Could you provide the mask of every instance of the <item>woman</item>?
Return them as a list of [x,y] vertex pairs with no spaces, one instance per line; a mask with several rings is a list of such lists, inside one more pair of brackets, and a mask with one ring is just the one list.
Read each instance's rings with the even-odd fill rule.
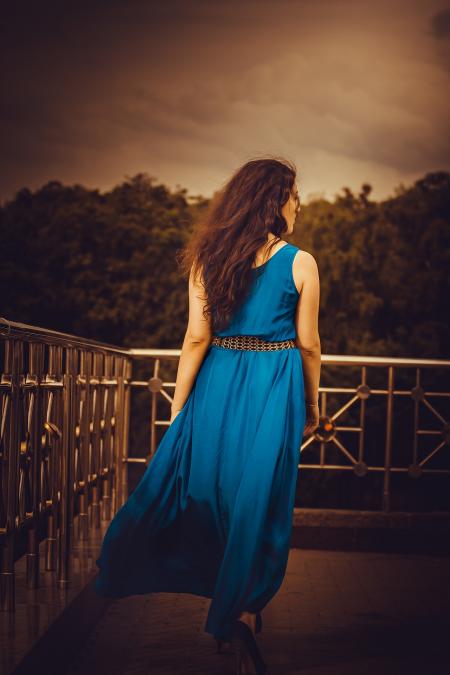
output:
[[189,319],[180,357],[173,400],[171,422],[139,484],[110,523],[97,564],[101,568],[95,584],[98,594],[116,597],[149,592],[186,592],[212,598],[204,628],[220,642],[233,642],[238,673],[263,673],[266,668],[254,636],[262,629],[261,611],[280,588],[287,567],[301,439],[319,426],[318,397],[321,353],[318,328],[319,276],[313,256],[280,238],[292,233],[300,207],[295,167],[285,160],[257,159],[244,164],[215,196],[203,222],[179,258],[189,280]]

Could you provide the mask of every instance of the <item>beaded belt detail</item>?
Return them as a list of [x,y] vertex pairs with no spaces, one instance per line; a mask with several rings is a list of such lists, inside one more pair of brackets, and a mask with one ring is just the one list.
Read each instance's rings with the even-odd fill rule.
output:
[[281,341],[266,341],[256,336],[248,335],[226,336],[221,336],[213,335],[212,344],[230,349],[252,350],[261,351],[270,351],[284,349],[296,348],[296,344],[293,339],[289,339]]

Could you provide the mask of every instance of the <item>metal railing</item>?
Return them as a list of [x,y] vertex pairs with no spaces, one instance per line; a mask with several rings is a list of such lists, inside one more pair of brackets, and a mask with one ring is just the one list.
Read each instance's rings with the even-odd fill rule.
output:
[[[306,449],[317,450],[318,462],[308,461],[303,456],[298,466],[304,470],[351,471],[360,478],[371,472],[383,472],[382,510],[386,512],[391,510],[391,474],[405,473],[411,478],[418,478],[424,474],[450,474],[450,426],[449,415],[450,391],[423,387],[423,372],[436,370],[447,375],[444,385],[449,386],[450,360],[328,355],[322,355],[322,382],[325,378],[327,369],[334,367],[334,373],[331,380],[341,381],[345,380],[345,371],[352,370],[355,382],[349,386],[319,386],[320,423],[318,429],[303,442],[298,451],[306,455]],[[159,376],[162,361],[180,357],[180,350],[129,349],[130,356],[134,359],[146,359],[154,361],[153,377],[147,382],[132,383],[139,386],[149,386],[152,393],[151,436],[151,456],[156,450],[156,426],[169,424],[164,420],[158,420],[156,416],[156,396],[162,396],[170,401],[171,397],[167,389],[175,386],[173,382],[164,382]],[[402,466],[393,462],[394,410],[394,399],[410,399],[412,408],[410,441],[407,445],[409,457],[402,457]],[[385,411],[377,416],[377,424],[384,419],[383,448],[377,447],[377,463],[372,463],[366,456],[367,434],[367,408],[369,399],[385,399]],[[395,387],[395,380],[397,371],[408,374],[412,381],[409,387]],[[436,426],[429,428],[422,426],[421,413],[424,409],[429,412]],[[337,448],[339,459],[345,459],[346,463],[326,461],[332,447]],[[447,457],[443,467],[430,467],[431,460],[436,460],[438,453]],[[351,410],[357,418],[357,423],[351,424],[342,420]],[[350,449],[344,439],[344,435],[356,437],[355,449]],[[378,371],[374,379],[378,384],[370,385],[368,381],[369,368]],[[429,438],[436,443],[427,450],[422,442]],[[440,411],[436,405],[439,400],[445,411]],[[346,399],[342,402],[338,401],[340,396]]]
[[[125,349],[55,331],[0,319],[1,374],[0,387],[0,543],[2,547],[1,590],[1,610],[14,610],[14,564],[24,550],[27,562],[27,586],[31,588],[39,587],[39,543],[45,539],[45,569],[57,572],[57,584],[64,589],[70,581],[70,557],[74,518],[78,518],[78,537],[87,539],[90,527],[100,528],[101,517],[108,520],[127,497],[127,462],[149,462],[158,445],[158,427],[169,426],[169,419],[158,419],[158,403],[161,398],[171,403],[175,383],[160,376],[164,363],[178,361],[181,349]],[[391,474],[401,471],[414,479],[426,473],[450,474],[448,463],[450,432],[448,417],[449,391],[424,387],[422,374],[436,370],[447,375],[450,361],[371,357],[351,357],[323,354],[320,394],[320,424],[315,434],[307,438],[299,449],[302,469],[347,470],[360,477],[372,472],[383,472],[382,509],[389,512],[391,506]],[[130,457],[129,450],[130,399],[132,389],[150,390],[150,445],[148,457]],[[409,455],[399,466],[394,448],[394,400],[409,399],[412,409]],[[367,445],[368,404],[372,400],[384,400],[382,447],[376,446],[376,461],[371,461]],[[153,371],[149,380],[132,380],[132,368],[136,360],[148,362]],[[412,376],[412,386],[395,387],[397,372]],[[426,410],[434,421],[435,427],[422,427],[421,410]],[[327,461],[332,447],[343,462]],[[433,440],[434,446],[424,451],[423,439]],[[429,466],[440,457],[445,457],[444,466]],[[344,415],[356,417],[357,422],[344,424]],[[307,461],[317,451],[318,461]],[[340,387],[331,386],[336,381],[343,383]],[[373,368],[370,385],[368,373]],[[378,409],[377,426],[381,417]]]
[[127,486],[123,460],[127,456],[131,368],[131,358],[126,350],[54,331],[0,319],[2,366],[0,385],[1,422],[0,431],[0,542],[2,547],[1,590],[1,609],[7,611],[15,608],[15,584],[14,567],[21,550],[25,549],[27,588],[39,587],[39,544],[45,538],[45,570],[57,572],[57,586],[65,588],[70,580],[71,547],[74,517],[78,516],[79,538],[87,539],[90,525],[99,528],[101,516],[107,519],[113,514],[112,496],[120,503]]

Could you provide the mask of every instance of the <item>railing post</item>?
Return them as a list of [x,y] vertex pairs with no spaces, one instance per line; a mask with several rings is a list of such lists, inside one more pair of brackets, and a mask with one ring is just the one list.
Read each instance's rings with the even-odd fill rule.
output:
[[393,366],[389,366],[388,371],[388,384],[387,395],[386,418],[386,431],[385,454],[383,492],[382,508],[384,512],[389,512],[391,508],[391,494],[390,490],[391,486],[391,477],[392,447],[393,406],[394,390],[394,370]]
[[99,382],[100,382],[102,365],[102,355],[97,352],[93,354],[93,366],[92,375],[93,387],[92,394],[93,398],[92,417],[91,444],[91,452],[94,478],[92,488],[91,525],[96,529],[100,529],[101,523],[100,501],[101,489],[101,483],[103,475],[103,456],[101,452],[101,393]]
[[112,446],[113,438],[111,422],[111,418],[114,413],[113,392],[109,383],[114,374],[113,371],[113,357],[109,354],[104,354],[104,368],[102,380],[103,395],[102,400],[102,415],[101,424],[102,430],[103,466],[105,470],[102,486],[102,518],[105,520],[110,520],[112,516],[112,493],[114,466],[113,461],[113,450]]
[[20,339],[9,339],[5,341],[5,372],[3,380],[10,384],[9,403],[9,414],[4,451],[3,465],[6,469],[6,510],[3,536],[5,537],[1,559],[1,574],[0,595],[2,611],[15,611],[15,587],[14,554],[15,532],[18,526],[18,496],[19,474],[20,438],[20,426],[22,399],[23,343]]
[[155,424],[157,415],[157,399],[160,388],[159,376],[160,366],[160,359],[156,357],[153,367],[153,375],[149,388],[151,393],[150,414],[150,458],[152,458],[156,450],[157,443],[156,428]]
[[126,395],[126,384],[128,360],[118,356],[115,359],[114,372],[117,382],[114,410],[115,425],[114,442],[113,450],[114,454],[114,465],[115,469],[113,485],[113,511],[116,512],[121,506],[125,500],[124,496],[126,492],[125,488],[126,478],[126,461],[127,445],[126,440],[127,430],[126,407],[125,403]]
[[[59,502],[60,469],[61,465],[63,412],[64,408],[62,388],[55,391],[50,391],[47,400],[47,422],[54,422],[58,431],[52,434],[51,440],[49,440],[50,446],[44,469],[47,482],[46,487],[49,493],[45,495],[51,505],[51,509],[47,516],[47,530],[45,554],[45,571],[56,571],[58,557],[57,546]],[[62,384],[63,377],[62,372],[63,348],[59,345],[50,345],[48,357],[48,374],[47,381],[57,384]]]
[[59,515],[58,560],[58,574],[57,579],[59,588],[67,588],[71,575],[71,548],[73,536],[74,486],[74,468],[75,428],[76,421],[75,410],[76,399],[77,351],[74,346],[67,346],[65,350],[65,371],[63,377],[63,438],[61,459]]
[[80,356],[80,373],[82,377],[82,382],[80,391],[81,405],[80,429],[79,444],[79,458],[81,473],[82,488],[79,495],[78,536],[81,541],[87,541],[89,534],[89,515],[88,511],[90,480],[90,431],[91,409],[91,385],[92,353],[86,349],[82,349]]
[[129,446],[129,432],[130,422],[132,375],[132,360],[129,358],[124,358],[123,361],[124,385],[124,403],[123,426],[123,436],[122,459],[123,468],[122,479],[122,497],[123,503],[128,497],[128,468]]
[[44,361],[44,345],[37,343],[30,343],[28,347],[29,351],[29,364],[26,385],[31,384],[30,397],[31,416],[30,425],[30,444],[27,448],[31,462],[29,477],[32,494],[31,498],[32,524],[28,531],[26,562],[27,588],[37,588],[39,584],[39,534],[41,495],[41,483],[40,479],[42,463],[42,437],[44,429],[43,420],[43,407],[42,402],[43,392],[42,385]]

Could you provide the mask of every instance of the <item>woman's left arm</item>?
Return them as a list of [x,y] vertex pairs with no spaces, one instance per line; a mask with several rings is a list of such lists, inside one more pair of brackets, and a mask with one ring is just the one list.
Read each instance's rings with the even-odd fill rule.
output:
[[182,347],[179,361],[174,395],[171,407],[172,411],[171,422],[184,405],[191,391],[196,377],[211,342],[212,336],[211,317],[204,318],[203,311],[206,301],[206,294],[201,277],[195,280],[191,269],[189,280],[189,319]]

